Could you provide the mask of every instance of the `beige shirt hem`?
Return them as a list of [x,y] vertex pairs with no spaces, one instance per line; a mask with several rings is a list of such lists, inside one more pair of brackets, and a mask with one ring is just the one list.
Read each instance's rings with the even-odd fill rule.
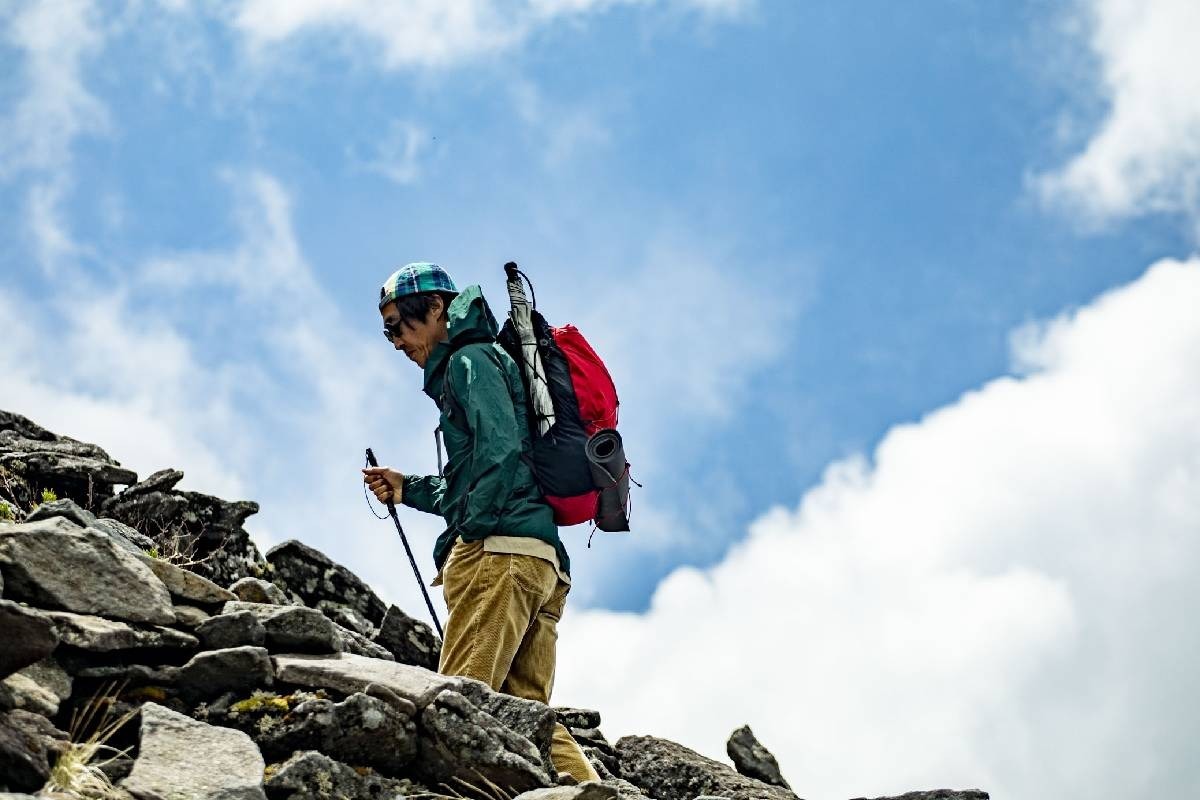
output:
[[[563,571],[559,562],[555,547],[549,543],[529,537],[493,535],[483,539],[485,552],[500,553],[532,556],[549,562],[554,568],[559,580],[569,585],[571,584],[570,576]],[[430,585],[435,586],[442,585],[443,581],[442,571],[439,572]]]

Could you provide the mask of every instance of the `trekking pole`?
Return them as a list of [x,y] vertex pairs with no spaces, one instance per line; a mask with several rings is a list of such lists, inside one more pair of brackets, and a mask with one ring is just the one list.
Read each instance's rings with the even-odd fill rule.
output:
[[[431,616],[440,638],[444,639],[443,631],[420,573],[415,558],[405,535],[393,502],[388,499],[386,506],[400,536]],[[368,464],[373,467],[378,467],[378,463],[371,448],[366,448],[366,457]]]

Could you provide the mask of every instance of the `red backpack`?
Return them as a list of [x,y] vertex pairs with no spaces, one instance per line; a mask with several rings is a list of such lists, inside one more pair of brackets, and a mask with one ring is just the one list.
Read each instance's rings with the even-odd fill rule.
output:
[[531,467],[559,526],[569,526],[593,520],[602,531],[628,531],[629,472],[617,426],[619,399],[606,365],[574,325],[550,326],[536,309],[536,296],[531,304],[526,300],[521,279],[533,286],[512,261],[505,265],[512,310],[497,339],[518,365],[526,391],[532,447]]

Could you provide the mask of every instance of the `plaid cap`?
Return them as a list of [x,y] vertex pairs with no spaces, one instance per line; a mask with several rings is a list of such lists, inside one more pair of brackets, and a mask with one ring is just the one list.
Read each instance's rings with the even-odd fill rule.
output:
[[408,264],[394,272],[383,284],[380,291],[379,308],[401,297],[426,292],[444,292],[457,293],[454,283],[448,274],[438,265],[426,262],[416,262]]

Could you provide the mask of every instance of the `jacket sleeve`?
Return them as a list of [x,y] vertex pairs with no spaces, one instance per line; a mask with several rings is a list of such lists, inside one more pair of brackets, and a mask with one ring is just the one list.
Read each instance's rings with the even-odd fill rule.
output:
[[434,475],[426,476],[419,476],[405,475],[402,483],[401,500],[402,504],[426,513],[442,515],[442,502],[445,490],[445,481],[442,477]]
[[522,451],[522,445],[512,398],[500,362],[489,347],[464,348],[453,357],[447,371],[451,394],[462,410],[471,439],[470,482],[458,531],[465,540],[473,541],[496,533],[501,512],[512,491]]

